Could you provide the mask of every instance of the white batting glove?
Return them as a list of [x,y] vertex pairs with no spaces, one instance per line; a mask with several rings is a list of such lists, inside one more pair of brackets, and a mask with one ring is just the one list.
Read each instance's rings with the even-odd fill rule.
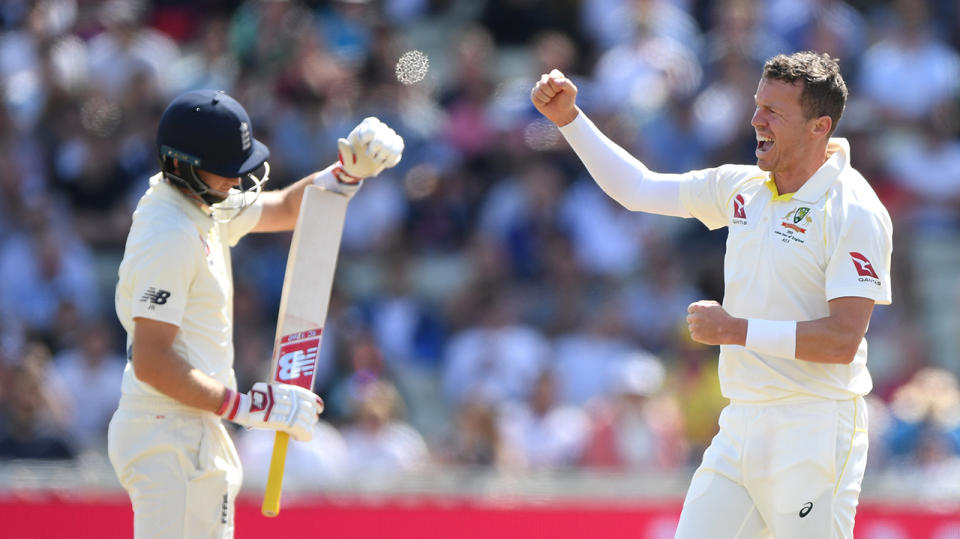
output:
[[323,411],[323,403],[319,396],[304,388],[288,384],[272,383],[268,384],[260,382],[253,385],[249,393],[244,394],[228,389],[223,404],[218,412],[221,417],[246,427],[275,430],[286,432],[299,441],[308,441],[312,439],[313,426],[318,422],[318,415]]
[[340,165],[333,171],[339,180],[346,183],[356,183],[366,178],[375,176],[383,170],[394,166],[400,161],[404,147],[404,141],[394,130],[375,117],[367,117],[351,131],[347,138],[339,138],[338,145]]

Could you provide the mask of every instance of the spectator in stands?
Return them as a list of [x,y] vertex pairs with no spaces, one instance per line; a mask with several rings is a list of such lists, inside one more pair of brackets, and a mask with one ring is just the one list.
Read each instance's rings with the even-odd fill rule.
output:
[[750,120],[755,107],[751,97],[756,91],[749,82],[752,73],[756,73],[755,60],[745,54],[739,48],[733,48],[727,54],[716,56],[710,66],[713,72],[710,82],[693,99],[692,107],[694,132],[707,151],[711,162],[717,159],[733,162],[748,162],[752,155],[752,147],[749,135],[752,130]]
[[868,28],[863,16],[849,4],[841,0],[779,0],[765,4],[764,26],[777,35],[784,36],[793,50],[807,50],[816,49],[830,54],[844,64],[861,53],[866,44],[867,32]]
[[627,42],[635,36],[640,22],[644,21],[647,27],[661,36],[680,42],[697,44],[701,38],[700,30],[696,21],[691,15],[675,2],[667,0],[595,0],[581,3],[580,19],[583,30],[601,52]]
[[465,29],[460,35],[457,42],[453,46],[453,73],[440,97],[440,103],[446,109],[447,123],[443,136],[467,159],[483,157],[491,151],[496,141],[496,133],[485,113],[496,86],[495,61],[496,47],[489,32],[479,25]]
[[928,367],[918,371],[908,383],[900,387],[894,394],[890,408],[893,416],[893,422],[888,433],[888,441],[893,456],[910,461],[921,460],[921,453],[935,447],[960,456],[960,390],[960,384],[956,375],[942,368],[936,367]]
[[474,469],[491,468],[501,470],[516,470],[522,466],[522,456],[517,449],[506,442],[501,431],[498,408],[494,403],[476,400],[464,402],[459,409],[452,427],[453,432],[443,454],[444,460],[451,464]]
[[597,92],[602,96],[596,107],[603,113],[612,114],[622,111],[643,120],[665,105],[670,95],[692,95],[702,83],[703,71],[697,57],[696,44],[687,39],[683,41],[661,34],[655,25],[656,21],[640,17],[634,20],[637,28],[629,40],[610,49],[599,58],[594,74]]
[[592,399],[601,398],[609,394],[610,382],[617,361],[630,350],[631,344],[628,338],[622,303],[618,298],[610,298],[584,313],[574,330],[557,336],[553,340],[555,381],[558,399],[564,403],[581,407]]
[[902,484],[907,485],[912,499],[921,500],[951,501],[960,497],[960,455],[956,450],[956,440],[939,429],[928,425],[915,434],[917,443],[915,460],[894,468],[894,475],[902,477]]
[[447,401],[454,404],[475,398],[492,402],[510,400],[525,400],[530,394],[543,367],[549,359],[550,347],[549,342],[539,330],[524,324],[517,318],[515,298],[501,290],[486,290],[479,306],[472,311],[477,318],[477,324],[452,335],[444,353],[443,391]]
[[10,368],[10,375],[0,393],[4,397],[0,410],[0,459],[71,459],[76,454],[73,442],[66,431],[67,415],[65,404],[61,399],[60,388],[53,388],[47,375],[50,358],[49,350],[43,344],[31,343],[17,363]]
[[[283,479],[283,488],[291,490],[312,490],[334,488],[343,484],[350,472],[348,465],[349,458],[347,447],[341,434],[334,426],[322,419],[313,428],[313,438],[308,442],[288,443]],[[275,432],[257,429],[245,429],[234,432],[238,452],[244,471],[244,486],[260,489],[265,487],[269,471],[274,444]]]
[[500,430],[510,451],[518,455],[523,469],[536,470],[565,469],[575,467],[580,461],[589,436],[589,419],[580,408],[562,403],[558,399],[554,372],[548,369],[541,372],[535,382],[532,392],[526,401],[505,401],[500,408],[499,419]]
[[749,69],[754,69],[763,63],[766,57],[791,50],[789,44],[785,41],[786,37],[780,34],[762,21],[765,12],[773,11],[768,8],[769,2],[754,0],[720,0],[712,3],[707,9],[710,20],[710,28],[705,28],[704,49],[705,66],[712,78],[717,78],[716,65],[720,59],[728,57],[739,57],[747,60]]
[[896,0],[893,5],[895,15],[892,19],[893,28],[887,30],[887,35],[869,47],[861,58],[860,87],[874,111],[887,121],[896,122],[922,122],[941,106],[956,99],[960,90],[960,55],[934,34],[929,17],[928,1]]
[[[881,140],[886,167],[896,183],[909,198],[909,204],[905,209],[900,231],[910,238],[906,248],[911,272],[924,276],[915,283],[919,315],[929,335],[928,343],[931,362],[946,366],[960,354],[960,310],[955,306],[960,293],[960,286],[955,269],[960,263],[960,136],[960,111],[957,103],[949,103],[932,111],[928,122],[915,129],[901,129],[897,135]],[[958,76],[960,76],[960,57],[958,57]]]
[[911,380],[896,391],[891,404],[892,422],[886,434],[888,447],[883,448],[890,453],[890,468],[912,498],[923,500],[955,500],[960,494],[960,383],[954,374],[941,368],[930,367],[919,370]]
[[99,314],[100,296],[90,249],[73,236],[70,230],[59,228],[50,213],[52,209],[48,208],[49,221],[35,224],[32,229],[12,236],[0,245],[0,311],[10,313],[22,320],[28,331],[35,335],[50,337],[57,313],[63,303],[69,303],[75,306],[84,317],[91,317]]
[[147,26],[142,22],[147,14],[148,4],[142,0],[110,0],[97,7],[104,30],[89,41],[89,69],[91,82],[106,91],[108,96],[119,99],[131,88],[131,84],[137,76],[145,76],[158,88],[164,71],[180,57],[180,51],[175,42],[166,35]]
[[66,388],[65,407],[69,415],[67,424],[72,443],[80,450],[89,449],[102,451],[110,418],[117,407],[120,395],[120,385],[126,358],[113,352],[112,347],[117,343],[111,327],[104,322],[95,320],[83,322],[79,332],[80,341],[77,347],[66,350],[56,355],[52,363],[51,379],[56,379]]
[[[676,328],[684,322],[682,315],[685,311],[685,307],[703,295],[697,288],[683,263],[668,256],[671,250],[665,243],[670,241],[670,236],[650,241],[649,255],[641,278],[633,279],[624,286],[622,304],[625,321],[630,335],[645,348],[656,352],[675,346]],[[651,235],[655,234],[655,229],[651,229]],[[669,313],[681,313],[673,315]]]
[[555,164],[543,159],[537,159],[519,165],[511,175],[506,177],[493,186],[485,198],[480,213],[478,227],[480,231],[498,242],[510,261],[513,276],[520,280],[536,279],[546,271],[544,257],[547,251],[544,244],[555,234],[562,233],[562,224],[558,214],[558,207],[563,194],[564,175]]
[[202,21],[202,26],[199,31],[199,39],[183,47],[183,53],[170,67],[169,71],[165,74],[164,89],[167,96],[174,96],[187,91],[206,88],[219,88],[229,94],[233,92],[234,86],[239,76],[239,63],[237,57],[229,52],[229,21],[219,15]]
[[390,257],[387,265],[390,269],[384,277],[383,290],[369,306],[369,312],[371,331],[388,364],[397,372],[405,370],[437,370],[440,357],[443,334],[442,324],[430,304],[417,294],[410,257],[399,253]]
[[[297,2],[246,0],[232,14],[229,31],[229,40],[231,52],[239,60],[242,72],[247,80],[260,80],[264,83],[270,83],[293,59],[298,44],[309,33],[314,31],[312,13],[304,6]],[[270,39],[262,38],[270,35]]]
[[644,215],[629,211],[614,202],[593,182],[586,177],[582,177],[568,187],[558,208],[565,228],[570,238],[578,264],[589,275],[607,277],[615,279],[624,278],[643,262],[643,240],[651,219]]
[[677,400],[682,403],[681,410],[684,442],[689,448],[690,465],[696,465],[703,453],[719,430],[717,419],[721,411],[730,401],[721,395],[719,386],[718,361],[711,349],[690,339],[685,327],[677,325],[672,342],[665,350],[669,353],[672,379],[672,390]]
[[384,380],[374,380],[361,387],[356,394],[355,418],[342,429],[348,457],[348,468],[352,476],[386,475],[423,469],[430,461],[430,454],[425,441],[419,432],[400,419],[403,414],[403,403],[395,386]]
[[589,442],[583,456],[583,464],[588,467],[621,469],[626,470],[663,471],[676,469],[687,463],[687,446],[683,437],[683,423],[679,406],[671,397],[662,393],[666,372],[660,360],[645,351],[639,350],[620,356],[615,369],[609,371],[610,399],[598,399],[587,404],[591,418],[591,430]]
[[75,234],[88,246],[94,248],[115,248],[123,245],[130,227],[130,209],[126,201],[132,186],[146,182],[154,165],[153,144],[155,121],[141,109],[157,102],[158,89],[152,80],[141,73],[131,76],[128,82],[128,94],[114,98],[99,89],[90,91],[76,108],[65,112],[57,121],[63,122],[54,139],[53,165],[50,179],[70,207]]
[[[370,384],[380,379],[390,379],[391,373],[384,359],[382,352],[370,334],[360,328],[346,328],[345,335],[327,335],[321,347],[343,345],[344,353],[338,358],[346,362],[340,366],[341,372],[331,374],[333,378],[325,395],[325,416],[335,421],[357,416],[357,405],[362,402],[363,393]],[[320,366],[320,372],[325,374],[330,367]]]

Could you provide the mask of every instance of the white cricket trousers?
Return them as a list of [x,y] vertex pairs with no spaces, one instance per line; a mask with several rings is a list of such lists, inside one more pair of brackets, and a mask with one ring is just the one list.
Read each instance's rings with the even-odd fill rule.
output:
[[134,513],[134,535],[135,539],[154,538],[202,539],[213,538],[232,538],[234,533],[234,502],[242,480],[241,466],[235,447],[220,419],[208,413],[153,411],[125,408],[122,403],[111,419],[108,434],[108,456],[119,480],[129,495]]
[[868,444],[866,407],[862,396],[851,400],[777,404],[765,403],[758,404],[733,402],[723,409],[719,419],[720,431],[713,439],[692,479],[683,507],[676,535],[676,539],[751,539],[760,538],[791,539],[845,539],[853,537],[854,519],[866,463]]

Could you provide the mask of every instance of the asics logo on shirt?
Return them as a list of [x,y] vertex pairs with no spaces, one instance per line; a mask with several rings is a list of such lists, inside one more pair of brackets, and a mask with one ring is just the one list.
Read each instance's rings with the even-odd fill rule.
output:
[[812,510],[813,506],[813,502],[807,502],[807,503],[803,505],[799,513],[799,517],[802,518],[806,517]]
[[139,301],[142,302],[150,301],[149,310],[154,310],[157,305],[164,305],[171,295],[171,292],[153,287],[149,287],[145,293],[141,297]]

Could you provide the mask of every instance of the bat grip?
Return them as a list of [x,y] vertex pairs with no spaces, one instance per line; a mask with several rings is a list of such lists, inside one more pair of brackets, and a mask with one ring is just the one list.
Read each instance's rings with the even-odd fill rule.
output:
[[289,439],[289,433],[278,431],[276,433],[264,498],[262,504],[261,511],[264,516],[269,517],[274,517],[278,515],[287,448]]

